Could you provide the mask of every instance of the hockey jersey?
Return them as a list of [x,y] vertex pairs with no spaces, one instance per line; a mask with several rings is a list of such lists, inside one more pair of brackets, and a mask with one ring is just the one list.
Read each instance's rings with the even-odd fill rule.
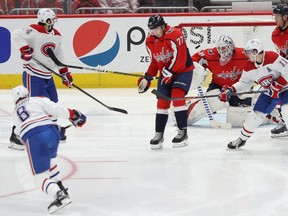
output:
[[251,62],[249,60],[245,67],[242,75],[239,81],[233,85],[237,93],[238,92],[243,92],[249,89],[253,84],[255,82],[260,85],[264,88],[268,89],[270,86],[272,81],[276,81],[284,86],[280,92],[287,90],[288,86],[287,84],[288,78],[288,60],[280,56],[274,51],[266,51],[264,54],[264,60],[261,65],[257,65],[257,63]]
[[272,40],[279,54],[283,57],[287,59],[288,59],[288,28],[287,28],[284,30],[282,30],[278,27],[276,27],[272,33]]
[[49,33],[46,31],[44,26],[36,24],[31,24],[28,28],[15,30],[12,34],[12,41],[17,48],[19,49],[28,45],[30,47],[34,49],[33,58],[29,61],[23,61],[23,67],[26,72],[31,75],[39,77],[45,79],[50,79],[52,76],[52,72],[45,68],[43,65],[53,70],[54,70],[56,66],[59,71],[62,67],[57,67],[48,55],[47,51],[48,47],[52,49],[57,57],[60,61],[64,61],[63,53],[61,46],[61,35],[55,28]]
[[223,66],[220,65],[220,55],[219,55],[216,47],[212,48],[211,48],[199,51],[192,56],[192,60],[199,63],[200,64],[205,68],[210,70],[212,74],[212,83],[214,83],[222,87],[224,85],[228,85],[230,86],[239,81],[240,78],[243,71],[243,69],[246,64],[248,60],[248,59],[244,53],[244,52],[243,48],[238,48],[236,47],[232,56],[232,57],[228,63]]
[[68,119],[70,117],[70,113],[68,109],[57,104],[44,97],[32,97],[21,100],[17,103],[14,109],[13,114],[13,119],[15,126],[16,124],[16,129],[15,133],[20,135],[21,139],[25,133],[34,129],[39,126],[49,125],[53,125],[56,123],[52,119],[52,117]]
[[150,34],[148,36],[146,39],[146,47],[151,59],[151,62],[145,75],[152,76],[156,76],[158,72],[163,70],[163,68],[167,68],[175,73],[186,72],[191,71],[194,67],[190,57],[189,51],[186,44],[184,37],[181,31],[177,28],[172,27],[167,24],[165,34],[160,38],[156,38]]

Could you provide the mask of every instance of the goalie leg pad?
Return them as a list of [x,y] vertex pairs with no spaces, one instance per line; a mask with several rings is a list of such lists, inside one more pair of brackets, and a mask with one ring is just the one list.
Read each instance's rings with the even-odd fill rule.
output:
[[[188,109],[187,116],[188,114],[187,124],[190,125],[194,124],[196,122],[202,118],[207,116],[207,114],[204,106],[201,100],[192,100],[190,104],[188,105]],[[207,98],[207,100],[210,106],[212,113],[216,112],[228,106],[228,103],[224,103],[220,101],[219,100],[217,97],[210,97],[212,98]],[[210,95],[219,94],[220,92],[220,90],[218,89],[214,89],[206,93],[206,95]]]
[[197,89],[198,86],[202,86],[203,83],[207,76],[209,72],[202,66],[198,63],[197,62],[193,62],[193,63],[195,67],[193,70],[193,74],[192,81],[190,89],[193,90],[193,89]]
[[252,107],[234,107],[230,106],[227,108],[227,112],[226,121],[227,123],[231,123],[233,127],[242,127],[247,116],[252,110]]

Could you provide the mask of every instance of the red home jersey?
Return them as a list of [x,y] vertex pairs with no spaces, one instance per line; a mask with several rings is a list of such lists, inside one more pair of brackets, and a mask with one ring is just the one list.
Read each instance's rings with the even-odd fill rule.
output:
[[288,59],[288,29],[287,27],[284,31],[282,30],[278,27],[276,27],[272,33],[272,40],[279,54],[283,57],[287,59]]
[[178,28],[174,28],[167,25],[166,27],[166,31],[163,37],[159,38],[156,38],[150,34],[148,36],[146,39],[146,47],[149,54],[151,58],[151,62],[146,75],[151,76],[157,76],[158,71],[162,71],[163,68],[166,68],[174,72],[174,73],[187,72],[195,68],[191,60],[191,59],[184,37],[182,33]]
[[214,48],[206,49],[196,53],[192,56],[192,60],[196,62],[198,62],[205,68],[209,69],[212,73],[212,83],[214,83],[222,87],[224,85],[228,85],[230,86],[237,82],[240,78],[243,71],[243,69],[246,64],[248,60],[248,59],[244,53],[242,48],[238,48],[236,47],[233,54],[231,59],[230,60],[226,65],[222,66],[220,64],[219,60],[220,56],[217,51],[216,47]]

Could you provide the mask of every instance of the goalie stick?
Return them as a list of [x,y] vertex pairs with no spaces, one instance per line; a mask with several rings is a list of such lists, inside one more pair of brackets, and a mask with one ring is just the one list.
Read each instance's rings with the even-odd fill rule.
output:
[[204,94],[202,87],[200,86],[197,87],[197,89],[200,97],[201,96],[202,96],[201,100],[204,106],[206,113],[207,116],[209,120],[210,125],[214,128],[221,129],[230,129],[232,128],[232,124],[231,123],[219,122],[215,120],[214,120],[212,111],[211,110],[210,106],[207,99],[204,96],[203,98]]
[[[108,70],[103,70],[93,67],[87,67],[71,65],[65,64],[59,61],[55,55],[52,49],[48,48],[47,51],[47,52],[49,56],[56,65],[59,66],[67,67],[77,69],[85,70],[90,71],[94,71],[104,73],[111,73],[120,75],[124,75],[138,77],[143,77],[143,75],[137,74],[128,73],[116,71]],[[158,77],[154,77],[157,79],[158,79]]]
[[[99,103],[108,109],[112,111],[114,111],[119,112],[124,114],[128,114],[128,112],[126,110],[119,108],[109,106],[105,104],[84,90],[73,83],[72,82],[72,86],[83,93]],[[48,70],[50,71],[58,77],[62,79],[64,78],[59,74],[51,69],[44,65],[40,62],[37,60],[33,58],[36,61]]]
[[[217,97],[220,95],[212,95],[196,96],[189,96],[181,98],[171,98],[167,96],[162,94],[162,93],[155,89],[154,89],[150,92],[155,95],[159,98],[161,98],[165,100],[172,101],[183,100],[187,100],[198,99],[212,97]],[[251,94],[264,93],[269,91],[265,90],[258,90],[256,91],[251,91],[239,93],[235,93],[231,94],[232,96],[236,95]]]

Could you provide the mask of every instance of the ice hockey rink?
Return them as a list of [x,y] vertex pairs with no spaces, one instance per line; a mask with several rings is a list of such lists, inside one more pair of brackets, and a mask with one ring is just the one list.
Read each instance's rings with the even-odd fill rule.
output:
[[[238,138],[240,127],[229,130],[210,128],[208,119],[204,118],[188,128],[189,140],[189,147],[173,149],[171,141],[177,132],[171,117],[167,125],[163,150],[155,151],[150,150],[149,141],[154,135],[154,120],[156,108],[156,97],[149,92],[139,95],[136,88],[132,89],[84,89],[106,105],[127,110],[129,114],[127,115],[111,111],[79,91],[72,89],[58,89],[60,103],[70,108],[76,108],[87,115],[87,124],[80,128],[70,127],[67,131],[67,142],[59,145],[59,165],[64,184],[68,189],[73,204],[54,214],[57,215],[82,216],[216,216],[288,216],[288,147],[287,138],[270,138],[270,131],[275,125],[260,126],[241,151],[229,151],[225,148],[228,142]],[[13,104],[10,90],[0,90],[0,168],[0,215],[19,216],[31,216],[48,215],[47,208],[52,201],[39,190],[33,179],[25,151],[12,150],[7,147],[12,125],[12,114]],[[221,111],[214,117],[220,121],[225,121],[225,111]],[[63,126],[69,125],[69,120],[62,120],[58,122]]]

